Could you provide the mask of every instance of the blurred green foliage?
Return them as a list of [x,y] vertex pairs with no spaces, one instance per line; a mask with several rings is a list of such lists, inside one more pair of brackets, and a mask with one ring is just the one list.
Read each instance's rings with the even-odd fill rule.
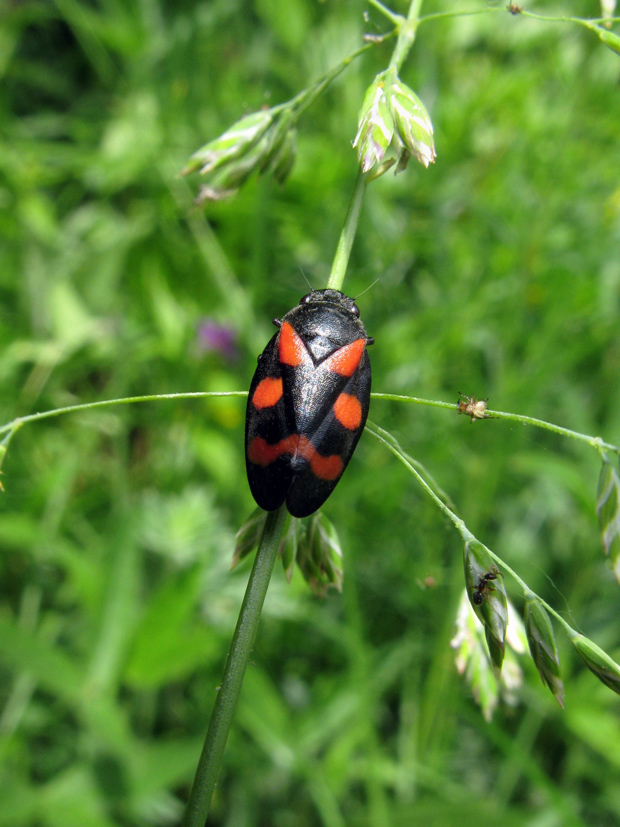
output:
[[[0,420],[79,402],[147,393],[246,389],[274,317],[286,312],[312,286],[325,284],[356,173],[353,139],[364,90],[388,62],[391,46],[379,46],[352,64],[300,120],[298,160],[285,186],[253,179],[236,198],[199,211],[191,205],[199,183],[175,177],[191,153],[247,112],[286,101],[360,45],[363,32],[386,32],[386,20],[360,2],[297,0],[91,0],[7,0],[0,10]],[[22,428],[5,458],[0,529],[2,601],[0,609],[0,827],[124,827],[178,824],[195,768],[248,572],[249,560],[229,574],[235,532],[253,507],[244,477],[242,399],[155,402],[70,415]],[[620,439],[620,186],[617,178],[620,58],[583,28],[539,22],[499,12],[424,23],[401,75],[429,109],[435,129],[437,164],[378,179],[368,189],[345,290],[353,296],[381,277],[358,301],[373,347],[374,389],[456,401],[458,391],[490,399],[490,407],[535,416],[616,442]],[[209,824],[288,827],[360,825],[612,825],[620,821],[619,699],[597,681],[558,635],[567,706],[563,713],[524,656],[525,685],[486,723],[457,673],[449,644],[463,584],[460,538],[393,456],[367,434],[326,510],[344,547],[344,591],[317,601],[297,574],[288,586],[280,568],[273,577]],[[471,529],[586,634],[618,659],[618,589],[601,552],[595,508],[599,460],[593,450],[553,435],[496,421],[475,422],[442,410],[376,401],[370,414],[433,473]],[[205,323],[235,332],[234,344],[214,345]],[[597,3],[574,0],[563,13],[597,17]],[[425,13],[456,8],[444,0],[428,0]],[[521,609],[521,597],[507,580],[508,594]]]

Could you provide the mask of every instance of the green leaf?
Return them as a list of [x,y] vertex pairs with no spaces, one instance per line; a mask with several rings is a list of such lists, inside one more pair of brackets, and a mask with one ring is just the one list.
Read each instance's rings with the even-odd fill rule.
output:
[[195,566],[165,580],[152,598],[136,632],[125,670],[125,678],[132,686],[140,688],[154,687],[184,677],[198,665],[207,663],[218,647],[218,642],[209,629],[200,626],[194,618],[203,587],[204,573],[201,566]]
[[42,814],[42,822],[50,827],[66,827],[70,824],[78,824],[82,827],[114,827],[115,820],[106,813],[106,804],[102,790],[96,782],[90,767],[81,763],[76,763],[57,775],[45,785],[41,792],[40,801]]
[[0,618],[0,654],[4,663],[17,672],[27,671],[46,689],[72,704],[81,701],[86,675],[82,664],[39,634],[32,633],[21,627],[5,616]]
[[605,554],[609,556],[612,568],[619,583],[620,581],[620,478],[615,468],[606,456],[604,456],[598,484],[597,499],[596,507],[602,543]]

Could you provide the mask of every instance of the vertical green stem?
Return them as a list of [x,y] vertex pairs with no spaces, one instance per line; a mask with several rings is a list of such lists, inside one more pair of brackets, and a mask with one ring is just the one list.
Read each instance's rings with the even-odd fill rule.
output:
[[[182,827],[203,827],[207,816],[247,665],[258,627],[259,619],[286,519],[286,511],[284,507],[268,515],[259,546],[226,663],[224,673],[192,788]],[[358,226],[361,207],[366,186],[366,177],[359,170],[354,186],[349,206],[327,284],[328,288],[341,290]],[[412,0],[407,19],[402,24],[390,66],[399,69],[414,41],[422,0]]]
[[328,280],[327,287],[341,291],[349,259],[353,242],[357,229],[366,183],[365,176],[359,170],[354,186],[349,206]]
[[[328,288],[341,290],[358,224],[361,207],[366,185],[366,178],[360,171],[357,176],[347,214],[334,259],[327,285]],[[422,0],[412,0],[407,18],[398,18],[400,25],[397,43],[390,61],[390,67],[398,70],[406,57],[414,41],[422,4]]]
[[228,655],[222,679],[183,821],[183,827],[204,827],[220,768],[222,758],[240,692],[245,671],[255,639],[261,612],[287,516],[286,508],[282,506],[279,510],[268,514],[257,552]]
[[399,70],[414,42],[422,4],[422,0],[412,0],[406,21],[400,26],[397,43],[393,52],[390,62],[389,67]]

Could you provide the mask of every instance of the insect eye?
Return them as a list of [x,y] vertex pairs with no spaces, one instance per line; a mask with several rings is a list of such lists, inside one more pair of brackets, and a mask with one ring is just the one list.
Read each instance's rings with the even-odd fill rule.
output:
[[351,308],[351,311],[354,316],[358,317],[360,316],[360,312],[358,307],[354,304],[353,304]]
[[308,294],[307,294],[301,298],[300,303],[301,304],[307,303],[310,299],[312,294],[310,293]]

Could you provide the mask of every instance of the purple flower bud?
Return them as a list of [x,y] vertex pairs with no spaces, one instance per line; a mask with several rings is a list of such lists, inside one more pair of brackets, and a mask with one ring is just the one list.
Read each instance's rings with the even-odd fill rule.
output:
[[197,332],[198,345],[201,351],[205,352],[217,352],[227,360],[233,362],[237,360],[239,355],[237,344],[237,333],[232,328],[218,323],[209,318],[205,318],[199,322]]

